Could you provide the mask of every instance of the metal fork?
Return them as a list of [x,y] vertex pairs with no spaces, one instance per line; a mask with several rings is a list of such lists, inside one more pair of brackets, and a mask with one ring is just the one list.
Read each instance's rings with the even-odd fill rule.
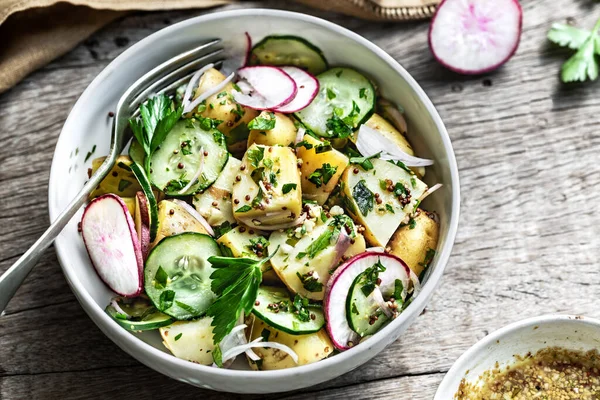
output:
[[137,117],[139,105],[151,95],[159,93],[169,94],[174,92],[178,87],[187,82],[200,67],[213,62],[217,68],[222,61],[224,49],[219,46],[221,39],[214,39],[199,46],[176,56],[156,67],[137,80],[121,97],[117,106],[112,128],[110,150],[104,162],[90,178],[78,194],[42,235],[0,278],[0,313],[2,313],[10,300],[41,257],[43,253],[53,242],[74,215],[87,200],[90,194],[106,176],[114,165],[117,158],[130,140],[132,135],[128,123],[129,117]]

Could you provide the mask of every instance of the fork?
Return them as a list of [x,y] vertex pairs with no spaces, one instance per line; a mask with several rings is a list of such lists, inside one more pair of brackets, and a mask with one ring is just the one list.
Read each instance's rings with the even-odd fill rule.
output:
[[87,200],[90,194],[106,176],[113,167],[118,157],[132,137],[132,133],[128,127],[128,121],[131,117],[136,118],[139,114],[139,105],[151,95],[163,93],[168,94],[172,93],[180,86],[188,81],[200,67],[212,63],[217,67],[223,62],[222,57],[224,50],[220,45],[221,39],[213,39],[197,47],[182,53],[157,66],[137,80],[122,96],[118,102],[112,126],[110,150],[105,160],[76,196],[42,235],[0,278],[0,316],[4,311],[7,304],[41,257],[43,253],[54,241],[74,215]]

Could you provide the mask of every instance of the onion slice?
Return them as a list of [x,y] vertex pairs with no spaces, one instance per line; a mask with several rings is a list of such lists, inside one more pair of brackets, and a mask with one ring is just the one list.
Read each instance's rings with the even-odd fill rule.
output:
[[306,220],[306,214],[304,214],[294,221],[289,222],[285,223],[270,225],[260,225],[253,222],[254,219],[246,217],[238,218],[238,220],[242,222],[246,225],[258,229],[265,231],[272,231],[281,229],[285,229],[299,225]]
[[360,126],[356,142],[356,147],[363,157],[370,157],[380,153],[379,159],[388,160],[400,161],[409,167],[423,167],[433,165],[434,161],[429,159],[425,159],[413,156],[403,151],[394,143],[389,139],[384,136],[378,131],[364,124]]
[[189,81],[184,94],[183,98],[183,102],[184,110],[190,103],[190,97],[192,93],[198,82],[204,73],[209,69],[214,67],[214,63],[209,63],[196,72]]
[[126,316],[127,317],[129,317],[129,314],[128,314],[119,306],[117,301],[116,298],[113,298],[111,302],[111,306],[119,313]]
[[194,110],[200,103],[208,98],[213,95],[223,90],[226,86],[234,78],[235,74],[233,72],[228,76],[221,82],[217,85],[203,93],[190,103],[184,107],[183,113],[186,114]]
[[376,286],[373,291],[369,296],[378,306],[388,318],[394,318],[394,311],[389,307],[388,303],[384,300],[383,295],[380,289]]
[[421,201],[423,200],[434,192],[441,188],[444,185],[439,183],[438,183],[429,188],[419,197],[419,201]]
[[294,143],[295,144],[297,144],[302,141],[304,136],[306,132],[305,128],[301,126],[301,127],[298,128],[296,137]]
[[274,342],[262,342],[263,337],[260,337],[249,343],[233,347],[227,351],[222,355],[222,362],[224,363],[228,360],[253,348],[274,348],[282,351],[288,354],[293,359],[296,364],[298,363],[298,355],[289,347],[280,343]]
[[200,215],[196,209],[184,201],[179,199],[170,199],[175,203],[181,206],[201,224],[207,231],[211,236],[215,236],[215,232],[205,218]]
[[351,238],[346,231],[345,227],[341,228],[334,250],[335,256],[332,263],[329,267],[330,269],[336,267],[344,254],[348,249],[351,245]]
[[407,123],[403,115],[400,111],[395,105],[385,98],[381,98],[378,102],[379,107],[382,109],[383,116],[390,120],[396,129],[402,133],[403,135],[407,133],[408,130]]
[[200,162],[196,172],[192,178],[188,183],[188,184],[181,189],[178,193],[178,194],[182,195],[186,193],[196,182],[199,178],[202,173],[204,165],[204,149],[202,146],[200,149]]

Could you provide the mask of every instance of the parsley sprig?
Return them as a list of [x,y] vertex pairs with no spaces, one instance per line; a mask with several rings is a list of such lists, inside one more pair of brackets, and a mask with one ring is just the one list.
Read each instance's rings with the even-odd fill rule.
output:
[[211,290],[218,296],[207,311],[207,315],[212,317],[213,335],[213,340],[216,345],[235,327],[242,312],[249,314],[254,306],[262,278],[261,266],[270,260],[277,253],[278,247],[270,256],[259,261],[248,258],[241,258],[213,256],[208,259],[215,271],[211,275]]
[[587,79],[596,80],[599,74],[599,66],[597,56],[600,52],[600,38],[597,33],[600,28],[600,18],[596,23],[592,31],[581,29],[565,24],[555,23],[548,33],[548,39],[562,47],[566,47],[578,51],[563,64],[561,71],[561,78],[564,83],[580,81],[582,82]]
[[175,124],[181,117],[183,110],[182,105],[174,110],[172,101],[166,94],[160,94],[146,100],[140,107],[140,117],[135,119],[129,119],[129,123],[135,138],[142,146],[146,155],[144,165],[147,174],[150,175],[150,164],[152,155],[164,140]]

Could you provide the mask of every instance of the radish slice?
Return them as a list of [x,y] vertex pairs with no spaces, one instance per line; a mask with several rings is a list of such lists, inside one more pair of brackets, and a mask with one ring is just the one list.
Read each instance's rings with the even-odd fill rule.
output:
[[222,41],[222,45],[224,50],[222,65],[220,69],[226,75],[236,71],[240,68],[245,67],[249,61],[250,53],[252,49],[252,41],[250,36],[246,31],[244,35],[234,35]]
[[408,167],[423,167],[433,165],[434,161],[429,159],[425,159],[413,156],[403,151],[394,143],[389,139],[384,136],[378,131],[368,126],[363,124],[359,129],[356,141],[356,147],[363,157],[370,157],[379,154],[379,158],[383,160],[389,160],[400,161]]
[[293,100],[284,106],[275,108],[275,111],[283,113],[293,113],[301,110],[308,106],[316,96],[319,90],[319,81],[314,76],[303,70],[297,67],[291,66],[279,67],[294,80],[297,87],[298,91]]
[[281,68],[270,66],[253,66],[242,68],[238,70],[238,75],[242,82],[242,86],[249,85],[251,91],[248,93],[233,91],[234,100],[242,105],[258,110],[269,110],[284,106],[292,101],[296,95],[298,91],[295,81],[285,72]]
[[381,280],[380,291],[385,294],[389,292],[393,293],[395,280],[399,278],[407,289],[410,276],[410,270],[402,260],[390,254],[375,252],[365,252],[350,259],[336,270],[327,283],[324,300],[324,308],[326,315],[327,323],[326,328],[335,347],[341,350],[347,350],[360,342],[360,336],[349,327],[346,312],[346,301],[351,287],[356,277],[379,261],[385,266],[386,270],[378,274]]
[[494,70],[509,60],[518,48],[522,26],[522,10],[518,0],[444,0],[438,7],[431,24],[429,32],[429,45],[434,56],[441,64],[454,71],[463,74],[480,74]]
[[143,191],[137,191],[135,199],[136,203],[135,216],[135,225],[138,238],[140,243],[143,259],[145,260],[148,254],[150,242],[150,222],[149,203]]
[[105,282],[108,287],[118,294],[125,297],[134,297],[140,294],[143,286],[142,282],[143,262],[141,247],[135,228],[134,221],[129,213],[126,205],[121,198],[113,194],[106,194],[93,200],[86,208],[82,217],[81,226],[83,239],[90,258],[100,278]]
[[252,49],[252,41],[251,37],[248,32],[245,32],[246,44],[246,50],[243,62],[243,66],[247,66],[249,61]]

